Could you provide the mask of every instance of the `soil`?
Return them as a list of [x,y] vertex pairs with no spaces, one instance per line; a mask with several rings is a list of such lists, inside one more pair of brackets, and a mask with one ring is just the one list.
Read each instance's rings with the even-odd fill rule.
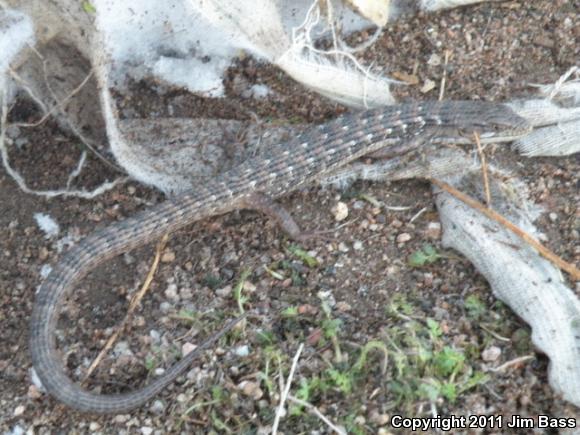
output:
[[[536,417],[542,415],[580,419],[579,410],[555,395],[547,382],[548,360],[532,348],[527,325],[494,298],[487,283],[465,259],[440,247],[440,234],[431,230],[439,221],[428,182],[358,183],[341,192],[316,187],[294,193],[281,201],[306,231],[333,230],[304,247],[319,265],[308,265],[274,224],[257,212],[241,211],[199,222],[170,236],[150,290],[114,350],[104,359],[87,385],[106,393],[133,389],[180,356],[183,345],[196,344],[239,310],[232,294],[244,271],[250,271],[242,291],[246,306],[261,313],[202,357],[192,369],[147,406],[123,416],[93,416],[74,412],[42,393],[31,377],[27,325],[43,267],[55,263],[67,246],[93,231],[164,200],[162,193],[130,181],[92,200],[62,197],[49,199],[23,193],[5,171],[0,169],[0,312],[2,345],[0,349],[0,430],[14,433],[269,433],[279,399],[278,360],[286,377],[300,342],[305,344],[291,390],[296,396],[302,379],[326,381],[326,388],[318,388],[307,400],[330,420],[354,433],[398,433],[389,423],[392,416],[472,415]],[[436,99],[445,74],[445,99],[481,99],[499,101],[534,95],[532,84],[554,82],[580,59],[579,1],[540,1],[491,3],[404,18],[386,27],[378,42],[358,57],[386,75],[403,78],[413,84],[394,88],[399,99]],[[174,116],[249,119],[255,114],[260,120],[317,123],[330,119],[347,110],[305,90],[275,68],[245,57],[231,68],[226,79],[227,100],[206,101],[176,89],[160,95],[155,82],[133,83],[131,104],[137,117],[160,116]],[[375,339],[387,344],[393,331],[406,331],[411,317],[422,325],[433,319],[442,331],[437,344],[463,349],[466,366],[490,376],[487,381],[460,393],[458,399],[396,395],[392,381],[397,372],[392,358],[383,372],[381,353],[371,353],[351,392],[328,380],[329,367],[346,373],[365,344]],[[139,289],[153,261],[155,245],[127,253],[91,272],[66,304],[57,335],[65,364],[78,380],[126,313],[129,297]],[[545,209],[537,224],[545,236],[545,244],[564,259],[577,264],[580,258],[578,220],[580,160],[575,156],[563,158],[521,159],[516,175],[528,184],[532,198]],[[75,138],[50,121],[21,133],[27,141],[10,150],[12,162],[33,189],[53,189],[64,185],[82,150]],[[279,430],[285,433],[331,433],[329,427],[312,413],[283,417]],[[73,185],[88,189],[120,174],[90,154],[86,166]],[[428,243],[444,256],[438,261],[420,268],[409,268],[407,257]],[[267,85],[272,91],[266,100],[248,99],[238,91],[239,83]],[[21,100],[10,114],[12,121],[32,121],[40,117],[35,107]],[[46,213],[61,226],[57,237],[47,237],[34,220],[35,213]],[[464,302],[470,296],[482,301],[484,317],[474,318]],[[339,200],[347,205],[350,216],[342,223],[335,222],[332,210]],[[488,370],[524,356],[532,356],[498,373]],[[352,46],[364,41],[369,35],[365,32],[350,37]],[[336,344],[350,360],[336,362]],[[428,93],[420,92],[427,79],[436,84]],[[339,320],[338,333],[329,333],[331,319]],[[518,160],[508,151],[498,151],[505,159]],[[411,314],[392,308],[410,305]]]

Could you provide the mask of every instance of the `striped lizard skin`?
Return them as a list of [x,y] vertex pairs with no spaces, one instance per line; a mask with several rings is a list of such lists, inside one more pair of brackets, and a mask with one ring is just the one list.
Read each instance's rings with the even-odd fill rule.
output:
[[[141,389],[127,393],[106,395],[95,394],[84,389],[68,377],[56,347],[55,331],[60,309],[75,285],[92,269],[113,257],[155,240],[166,234],[199,220],[241,208],[252,208],[253,197],[279,197],[317,180],[360,157],[379,150],[392,141],[419,140],[441,135],[454,136],[476,132],[500,141],[527,133],[530,128],[527,122],[505,105],[485,102],[438,102],[412,103],[376,109],[340,117],[327,123],[312,128],[288,142],[271,147],[237,167],[187,193],[179,195],[134,216],[94,232],[75,246],[57,263],[37,293],[30,324],[30,350],[34,369],[48,393],[71,407],[81,411],[95,413],[122,413],[142,405],[162,390],[190,365],[198,352],[190,352],[162,375]],[[236,322],[234,321],[200,347],[205,348],[214,342]]]

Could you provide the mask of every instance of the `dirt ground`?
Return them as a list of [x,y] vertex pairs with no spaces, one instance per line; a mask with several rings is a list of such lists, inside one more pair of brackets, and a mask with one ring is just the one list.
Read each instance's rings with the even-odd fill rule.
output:
[[[21,192],[8,174],[0,169],[0,337],[0,429],[9,433],[269,433],[280,396],[279,371],[287,376],[299,344],[305,344],[290,393],[310,403],[324,416],[350,433],[399,433],[390,423],[393,416],[471,415],[536,417],[540,414],[580,419],[580,411],[556,396],[547,383],[548,360],[532,348],[529,327],[492,296],[489,285],[465,259],[441,248],[431,190],[427,182],[357,183],[344,192],[315,188],[298,192],[280,201],[306,230],[331,230],[328,240],[315,240],[301,252],[265,217],[250,210],[213,218],[183,229],[171,236],[150,289],[129,328],[89,381],[89,387],[109,393],[133,389],[172,363],[188,345],[195,344],[239,311],[234,291],[248,270],[242,289],[243,306],[260,312],[201,358],[191,370],[141,410],[118,416],[90,416],[71,411],[41,392],[31,379],[27,324],[43,266],[56,262],[67,243],[163,200],[162,193],[130,181],[93,200],[57,198],[49,200]],[[400,99],[436,99],[446,70],[445,99],[481,99],[499,101],[534,95],[532,84],[553,82],[580,60],[580,2],[532,0],[485,4],[403,19],[387,27],[377,43],[361,55],[362,61],[385,73],[418,83],[395,88]],[[229,100],[204,101],[176,89],[159,96],[154,83],[134,83],[132,105],[136,117],[165,116],[195,116],[248,119],[253,111],[262,121],[320,123],[346,110],[306,91],[275,69],[245,57],[232,67],[226,80]],[[155,246],[148,246],[124,255],[98,268],[84,280],[64,309],[58,332],[59,346],[71,374],[79,379],[125,314],[130,296],[140,287],[153,261]],[[579,263],[580,160],[575,156],[566,158],[520,159],[516,175],[528,184],[532,198],[546,210],[537,223],[546,236],[546,245],[567,261]],[[12,162],[34,189],[63,187],[81,151],[75,138],[51,122],[21,132],[22,144],[11,149]],[[316,414],[294,404],[279,426],[283,433],[331,433],[329,428]],[[74,184],[88,188],[120,175],[94,157]],[[430,244],[443,258],[418,268],[408,266],[407,256]],[[265,84],[273,91],[267,100],[246,99],[238,89],[240,83]],[[48,239],[33,219],[36,212],[48,214],[60,225],[60,235]],[[12,120],[38,120],[38,111],[23,101],[11,113]],[[350,214],[344,223],[336,223],[332,210],[339,200],[347,205]],[[424,94],[420,90],[426,80],[433,80],[436,88]],[[441,360],[456,362],[453,375],[441,365]],[[513,161],[518,158],[506,150],[497,150],[500,157]],[[500,371],[489,370],[520,358],[520,362]],[[433,59],[444,59],[446,50],[451,55],[447,66]],[[363,33],[352,38],[353,45],[369,36]],[[502,433],[498,428],[471,432]]]

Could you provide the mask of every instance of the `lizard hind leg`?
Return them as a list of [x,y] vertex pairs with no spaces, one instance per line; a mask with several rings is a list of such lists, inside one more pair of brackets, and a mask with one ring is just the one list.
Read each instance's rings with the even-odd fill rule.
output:
[[308,232],[302,231],[290,213],[281,205],[267,195],[260,193],[254,193],[246,198],[241,206],[244,208],[260,211],[274,221],[283,231],[288,237],[298,242],[303,243],[311,242],[314,239],[329,239],[323,234],[328,231],[320,231]]

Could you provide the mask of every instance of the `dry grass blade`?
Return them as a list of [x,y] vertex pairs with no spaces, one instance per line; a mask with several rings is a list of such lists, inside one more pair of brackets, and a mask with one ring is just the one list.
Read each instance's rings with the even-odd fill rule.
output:
[[153,279],[154,275],[157,270],[161,256],[161,254],[164,249],[168,239],[169,234],[166,234],[159,242],[157,246],[154,260],[147,276],[139,292],[133,296],[126,314],[125,318],[108,340],[106,344],[90,366],[83,380],[84,382],[88,379],[104,357],[112,347],[120,335],[124,330],[130,319],[133,313],[148,290]]
[[487,207],[491,207],[491,196],[489,184],[488,172],[486,159],[483,150],[478,132],[474,132],[474,137],[481,163],[482,173],[484,185],[484,189]]

